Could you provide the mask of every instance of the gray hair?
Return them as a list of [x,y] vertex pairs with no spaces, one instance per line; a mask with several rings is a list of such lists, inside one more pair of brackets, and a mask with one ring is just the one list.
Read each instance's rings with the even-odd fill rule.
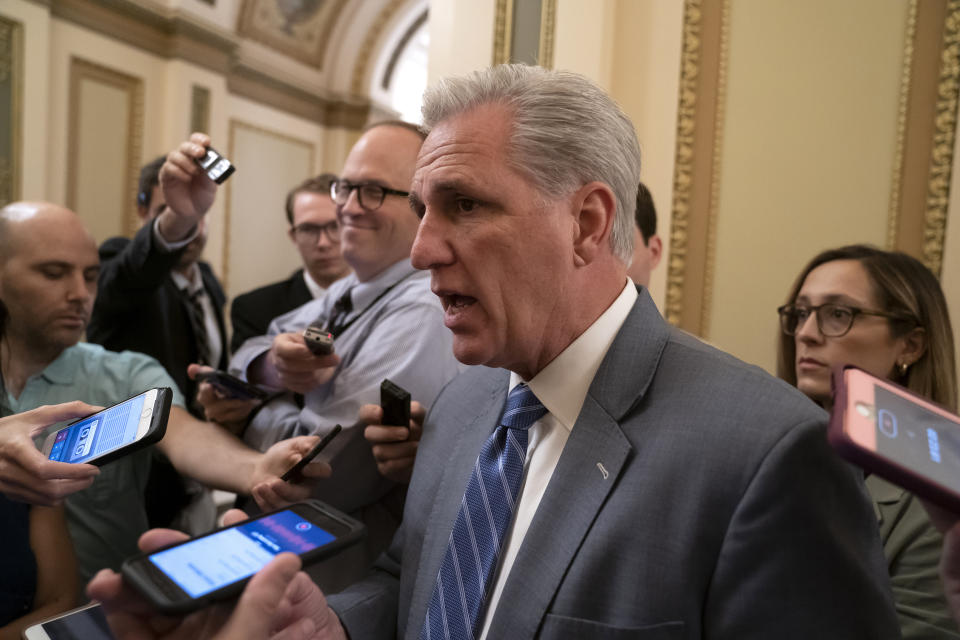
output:
[[517,64],[494,66],[462,77],[442,79],[426,91],[423,100],[423,128],[427,133],[439,123],[485,104],[501,104],[510,109],[513,115],[509,162],[512,168],[528,177],[544,195],[554,196],[571,193],[588,182],[599,181],[608,185],[615,195],[617,211],[610,238],[613,254],[626,263],[630,262],[633,250],[634,209],[640,176],[640,150],[633,124],[623,111],[600,87],[579,74]]

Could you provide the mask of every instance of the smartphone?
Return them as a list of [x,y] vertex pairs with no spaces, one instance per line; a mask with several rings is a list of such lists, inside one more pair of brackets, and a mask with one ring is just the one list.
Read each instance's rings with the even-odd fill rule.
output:
[[73,463],[86,463],[102,465],[129,453],[136,451],[162,439],[167,425],[172,399],[172,392],[168,387],[152,389],[73,423],[64,428],[50,434],[45,440],[42,451],[51,460]]
[[181,614],[204,607],[214,601],[226,599],[239,594],[250,577],[263,567],[277,554],[288,551],[297,553],[306,565],[330,556],[361,539],[366,531],[363,524],[319,501],[310,500],[214,531],[199,537],[130,558],[123,563],[121,571],[125,581],[134,586],[155,608],[164,613]]
[[281,476],[281,480],[286,482],[291,481],[296,482],[302,479],[301,474],[302,469],[314,459],[332,440],[342,429],[341,424],[336,424],[331,431],[327,434],[305,455],[294,466],[289,469]]
[[833,371],[834,402],[828,433],[831,444],[842,456],[861,467],[960,516],[960,418],[895,383],[874,376],[851,365]]
[[211,147],[207,147],[205,155],[202,159],[194,159],[200,167],[203,168],[208,177],[216,183],[221,184],[232,175],[235,169],[231,162]]
[[388,379],[384,379],[380,388],[381,398],[380,402],[383,413],[383,425],[402,426],[409,428],[411,398],[410,393]]
[[269,397],[270,393],[241,379],[221,370],[215,370],[198,373],[194,379],[198,382],[207,382],[228,398],[237,399],[250,399],[263,400]]
[[91,603],[85,606],[69,611],[26,628],[23,633],[24,640],[114,640],[114,636],[109,627],[101,607],[99,603]]
[[328,332],[325,328],[317,324],[311,324],[303,331],[303,335],[306,345],[314,355],[320,356],[332,354],[334,350],[334,342],[332,334]]

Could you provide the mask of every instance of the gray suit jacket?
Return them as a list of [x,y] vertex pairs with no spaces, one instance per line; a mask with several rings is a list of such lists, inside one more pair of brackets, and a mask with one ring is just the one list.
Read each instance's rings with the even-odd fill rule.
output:
[[[507,580],[488,637],[500,638],[779,638],[898,638],[899,633],[873,512],[857,474],[830,451],[825,440],[825,414],[795,389],[668,326],[643,291],[599,369]],[[428,415],[400,530],[372,576],[329,600],[354,640],[418,636],[469,474],[485,438],[494,429],[506,400],[508,372],[475,367],[449,383]]]

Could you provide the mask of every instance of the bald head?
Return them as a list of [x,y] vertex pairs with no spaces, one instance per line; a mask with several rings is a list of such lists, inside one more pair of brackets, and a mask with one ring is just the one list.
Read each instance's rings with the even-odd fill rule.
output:
[[69,235],[77,244],[86,244],[96,250],[96,243],[85,227],[77,214],[70,210],[57,204],[46,202],[13,202],[0,209],[0,260],[6,261],[30,239],[51,243],[54,236]]
[[31,354],[30,358],[51,361],[63,350],[75,344],[84,334],[96,294],[99,269],[99,258],[95,242],[75,213],[61,206],[44,202],[17,202],[0,209],[0,297],[5,315],[5,337],[9,344],[19,344],[19,352]]

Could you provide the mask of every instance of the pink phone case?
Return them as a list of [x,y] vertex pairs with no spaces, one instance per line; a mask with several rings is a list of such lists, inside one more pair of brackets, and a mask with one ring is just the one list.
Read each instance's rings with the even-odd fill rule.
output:
[[889,458],[881,455],[872,449],[866,448],[849,436],[847,429],[848,413],[855,410],[849,403],[850,397],[847,381],[847,372],[855,370],[858,375],[868,376],[873,384],[883,387],[891,392],[940,416],[953,423],[960,429],[960,418],[901,386],[884,379],[878,378],[852,365],[835,367],[832,373],[832,385],[834,401],[828,429],[828,439],[833,448],[844,458],[873,473],[911,492],[960,516],[960,495],[956,491]]

